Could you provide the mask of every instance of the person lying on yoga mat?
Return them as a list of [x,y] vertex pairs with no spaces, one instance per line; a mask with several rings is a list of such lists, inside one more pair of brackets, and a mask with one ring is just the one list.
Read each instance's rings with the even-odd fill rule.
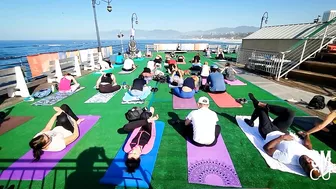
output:
[[212,67],[211,65],[211,72],[208,77],[207,79],[207,83],[204,90],[207,92],[216,93],[222,93],[226,92],[226,85],[224,80],[224,76],[219,72],[218,67],[217,65],[213,65]]
[[132,86],[129,92],[132,96],[137,96],[139,97],[143,95],[144,94],[144,90],[148,87],[146,87],[146,83],[147,83],[143,75],[141,73],[138,78],[134,79],[133,82]]
[[[33,155],[36,161],[40,160],[41,156],[43,155],[43,151],[49,151],[53,152],[62,151],[68,145],[75,141],[78,137],[80,135],[78,125],[85,119],[79,119],[74,113],[68,105],[64,104],[60,107],[53,107],[56,112],[50,120],[42,131],[35,135],[33,139],[29,142],[29,146],[33,149]],[[52,130],[55,120],[56,121],[56,125]]]
[[122,70],[125,71],[132,71],[137,68],[136,67],[136,66],[133,60],[128,57],[130,56],[126,55],[124,63]]
[[194,110],[190,112],[186,118],[185,123],[185,137],[189,138],[192,144],[193,144],[197,146],[214,146],[217,142],[218,137],[220,133],[221,129],[219,125],[217,125],[218,119],[217,114],[211,110],[209,108],[209,99],[206,97],[200,97],[198,101],[198,110]]
[[181,70],[174,70],[169,80],[170,84],[174,86],[179,86],[183,85],[184,80],[183,79],[183,71]]
[[100,93],[112,93],[119,90],[122,87],[119,85],[117,85],[116,78],[112,73],[106,73],[99,77],[99,78],[96,83],[96,89],[98,89]]
[[198,53],[194,56],[193,60],[189,61],[192,63],[200,63],[200,54]]
[[183,83],[182,87],[178,87],[171,89],[173,90],[173,94],[181,98],[191,98],[198,92],[199,82],[199,78],[196,76],[193,76],[186,78]]
[[313,128],[306,132],[301,132],[300,134],[303,136],[309,135],[317,132],[321,130],[328,132],[336,133],[336,98],[333,98],[327,102],[327,106],[330,112],[323,122],[318,124]]
[[230,63],[226,63],[226,64],[223,71],[221,72],[224,74],[224,78],[227,80],[231,81],[235,81],[236,80],[235,76],[237,73],[235,69],[233,68],[232,68]]
[[125,162],[125,164],[129,173],[135,172],[135,171],[140,165],[140,161],[141,161],[140,157],[143,149],[144,147],[149,141],[151,137],[152,126],[151,122],[158,120],[159,116],[157,115],[153,116],[154,114],[154,108],[150,106],[150,111],[146,111],[142,113],[140,117],[141,117],[140,120],[132,121],[125,125],[124,124],[123,130],[127,132],[131,132],[137,128],[141,127],[137,135],[133,138],[131,144],[130,142],[131,151],[127,152],[127,158]]
[[217,51],[216,59],[223,60],[224,60],[224,54],[222,49],[219,49],[218,53]]
[[116,57],[115,63],[118,64],[123,64],[124,62],[124,56],[119,52],[117,56]]
[[[286,108],[279,106],[262,103],[255,98],[253,94],[249,93],[249,96],[253,103],[255,109],[250,119],[246,119],[244,120],[248,125],[252,127],[254,126],[253,122],[259,117],[259,132],[265,141],[264,149],[267,154],[277,160],[285,164],[297,165],[301,166],[307,175],[309,176],[311,171],[314,167],[313,166],[314,163],[319,163],[320,154],[312,149],[312,146],[310,140],[309,135],[305,136],[303,144],[297,141],[288,133],[288,129],[292,123],[294,118],[294,112]],[[274,114],[278,117],[271,121],[269,117],[268,112]],[[316,179],[321,174],[317,171],[313,171],[312,174]]]
[[[64,75],[61,79],[59,83],[59,84],[58,88],[59,92],[73,92],[77,90],[80,86],[80,85],[73,76],[69,73],[65,73],[62,75]],[[75,84],[70,84],[73,82]]]

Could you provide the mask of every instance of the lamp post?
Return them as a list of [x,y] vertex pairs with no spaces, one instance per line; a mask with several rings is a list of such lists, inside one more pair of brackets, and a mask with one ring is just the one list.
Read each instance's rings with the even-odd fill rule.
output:
[[[96,5],[100,5],[100,1],[97,2],[97,0],[92,0],[92,4],[94,17],[96,32],[98,44],[98,52],[100,57],[101,55],[101,43],[100,38],[98,25],[97,21],[96,10]],[[110,4],[112,0],[100,0],[107,3],[108,4],[107,7],[107,11],[110,12],[112,11],[112,6]]]
[[124,36],[124,34],[120,31],[118,35],[116,36],[121,39],[120,40],[122,51],[122,55],[124,51],[123,46],[123,41],[122,40]]
[[135,19],[135,23],[138,24],[138,18],[136,13],[133,13],[131,19],[132,28],[131,37],[130,35],[131,39],[135,40],[134,39],[134,32],[133,34],[134,30],[134,23],[133,25],[134,21],[134,17]]
[[262,17],[261,20],[260,28],[261,30],[264,20],[266,25],[268,21],[268,12],[265,12]]

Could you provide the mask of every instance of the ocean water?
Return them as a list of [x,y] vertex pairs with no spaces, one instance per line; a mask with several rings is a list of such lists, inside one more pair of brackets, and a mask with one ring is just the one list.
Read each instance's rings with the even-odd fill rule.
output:
[[[11,67],[18,65],[26,66],[29,69],[28,63],[26,57],[27,55],[31,55],[44,53],[55,52],[64,52],[74,50],[86,49],[91,48],[95,48],[99,45],[96,40],[42,40],[38,41],[27,40],[23,41],[0,41],[0,69]],[[223,47],[231,43],[218,42],[214,41],[196,40],[136,40],[137,46],[141,51],[145,50],[145,45],[157,43],[200,43],[219,44]],[[107,46],[113,46],[113,53],[121,52],[121,40],[102,40],[101,43],[102,47]],[[124,38],[123,43],[124,51],[127,48],[129,40]]]

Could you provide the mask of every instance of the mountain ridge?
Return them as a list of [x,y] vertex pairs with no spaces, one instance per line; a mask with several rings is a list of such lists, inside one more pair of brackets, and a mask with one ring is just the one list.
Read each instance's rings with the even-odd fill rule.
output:
[[[203,35],[221,34],[234,33],[248,33],[257,31],[259,29],[258,27],[250,26],[239,26],[235,27],[222,27],[209,30],[198,30],[186,32],[182,32],[175,30],[171,29],[163,30],[165,29],[143,30],[136,30],[135,33],[136,38],[147,39],[159,39],[165,38],[170,39],[185,38],[200,37]],[[104,38],[109,38],[118,39],[117,35],[119,34],[120,30],[113,30],[109,31],[101,31],[100,33],[103,39]],[[124,38],[128,38],[130,35],[130,30],[122,30],[120,31],[124,34]]]

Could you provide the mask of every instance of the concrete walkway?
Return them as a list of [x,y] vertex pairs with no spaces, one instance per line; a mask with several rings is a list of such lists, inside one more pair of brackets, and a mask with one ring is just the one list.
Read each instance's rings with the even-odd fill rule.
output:
[[[317,94],[301,90],[301,89],[294,88],[282,85],[274,82],[274,81],[266,79],[257,75],[238,68],[234,68],[237,70],[239,76],[247,80],[263,89],[280,98],[284,100],[293,99],[297,101],[303,100],[304,101],[308,103],[315,95],[319,95],[321,94]],[[321,112],[327,114],[329,114],[329,110],[326,108],[322,109],[324,110],[318,110]],[[323,96],[325,97],[325,102],[327,103],[331,98],[327,96]],[[299,105],[302,106],[306,106],[304,105]]]

